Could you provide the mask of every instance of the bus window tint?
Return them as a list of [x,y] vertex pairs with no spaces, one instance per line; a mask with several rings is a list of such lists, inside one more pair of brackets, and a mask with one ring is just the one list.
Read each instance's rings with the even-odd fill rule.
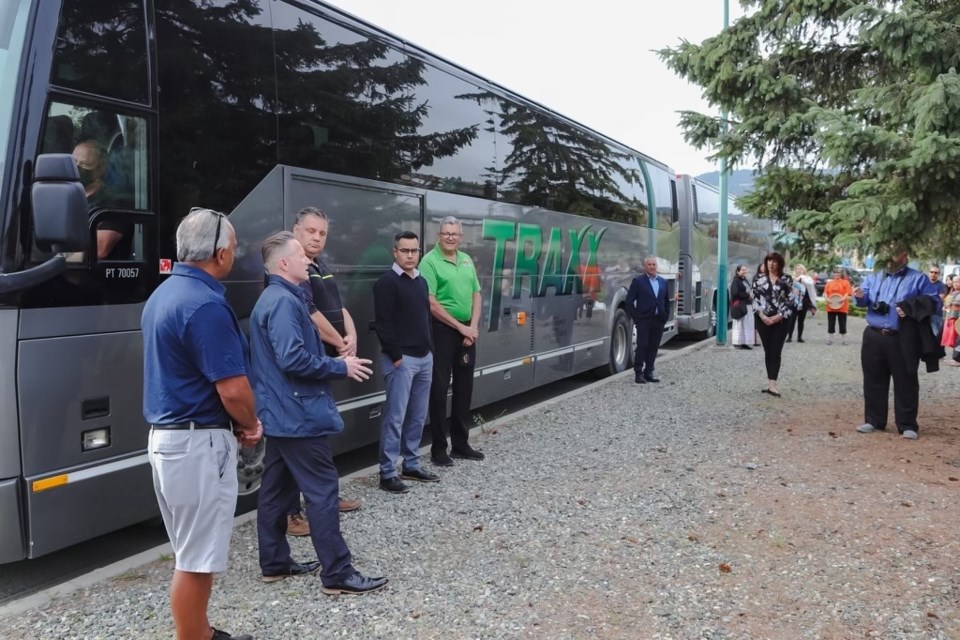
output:
[[653,185],[656,207],[656,229],[661,230],[671,230],[674,226],[674,191],[671,186],[672,182],[672,174],[648,162],[648,167]]
[[628,221],[633,215],[624,208],[626,197],[621,188],[623,179],[621,162],[629,156],[615,148],[598,135],[533,107],[489,93],[486,102],[496,124],[498,197],[506,201],[568,213],[611,220]]
[[366,178],[395,181],[408,174],[413,149],[412,134],[420,124],[422,112],[412,98],[414,87],[422,82],[423,65],[384,43],[364,36],[328,21],[301,8],[279,2],[272,5],[277,71],[280,161],[284,164]]
[[485,110],[481,91],[478,87],[431,66],[425,65],[422,84],[416,88],[415,103],[423,112],[411,154],[411,184],[427,188],[491,199],[495,198],[496,188],[494,132],[489,121],[491,116]]
[[616,194],[622,207],[624,216],[620,221],[645,227],[648,223],[648,211],[647,186],[640,168],[639,160],[632,155],[626,154],[618,158],[616,170],[612,174],[616,187]]
[[[177,223],[191,207],[199,204],[220,211],[232,211],[277,164],[274,57],[269,3],[264,1],[232,2],[201,0],[155,3],[158,56],[158,79],[162,134],[159,146],[160,181],[158,188],[158,219],[160,238],[172,241]],[[308,53],[310,43],[305,41],[303,53]]]
[[147,62],[147,45],[144,0],[99,0],[95,3],[84,0],[63,0],[51,78],[52,84],[95,94],[146,104],[149,100]]

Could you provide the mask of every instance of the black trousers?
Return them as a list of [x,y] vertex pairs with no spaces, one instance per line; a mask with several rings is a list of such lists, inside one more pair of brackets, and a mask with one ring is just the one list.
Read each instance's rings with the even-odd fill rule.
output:
[[842,336],[846,334],[846,329],[847,313],[837,312],[827,312],[828,327],[828,334],[834,334],[836,325],[839,322],[839,332]]
[[901,433],[906,430],[918,431],[917,418],[919,399],[919,382],[917,370],[908,368],[899,344],[899,337],[895,335],[883,335],[868,327],[864,331],[861,349],[861,362],[863,374],[864,406],[864,421],[879,429],[884,429],[887,425],[889,384],[892,377],[894,388],[894,414],[897,428]]
[[338,473],[333,461],[329,436],[303,437],[294,438],[270,436],[266,445],[263,476],[258,498],[257,525],[260,567],[265,575],[285,573],[293,561],[286,535],[287,516],[294,501],[298,502],[301,490],[306,499],[306,510],[310,524],[310,534],[317,557],[321,563],[321,580],[324,585],[335,584],[354,573],[350,552],[340,530],[338,497],[339,491]]
[[653,318],[636,320],[635,323],[637,339],[634,357],[634,369],[636,374],[650,377],[654,375],[655,360],[658,352],[664,329],[664,322],[659,319]]
[[476,344],[464,348],[462,335],[456,330],[443,323],[434,321],[432,325],[434,346],[433,359],[433,375],[429,399],[429,419],[432,438],[431,454],[435,455],[447,452],[446,408],[452,373],[453,394],[451,414],[449,424],[449,435],[453,449],[465,449],[468,445],[470,422],[470,411],[476,354]]
[[757,316],[755,322],[757,331],[764,349],[765,364],[768,380],[777,381],[781,366],[783,348],[790,326],[789,321],[783,321],[768,326]]
[[802,338],[807,311],[805,308],[804,310],[795,312],[788,321],[789,327],[787,335],[792,338],[795,326],[798,340]]

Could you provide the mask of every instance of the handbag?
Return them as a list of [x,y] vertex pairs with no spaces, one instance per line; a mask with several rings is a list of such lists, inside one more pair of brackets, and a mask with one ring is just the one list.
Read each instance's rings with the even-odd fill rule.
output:
[[941,346],[946,347],[953,347],[957,346],[957,342],[958,334],[956,328],[956,319],[952,318],[949,318],[943,328],[943,332],[941,342]]
[[737,320],[741,319],[746,316],[747,310],[743,300],[741,299],[737,299],[733,301],[731,308],[730,314],[733,319]]

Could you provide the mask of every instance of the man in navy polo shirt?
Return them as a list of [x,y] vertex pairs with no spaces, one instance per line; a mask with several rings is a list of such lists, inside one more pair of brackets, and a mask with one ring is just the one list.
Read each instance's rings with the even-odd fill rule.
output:
[[252,635],[233,636],[212,628],[206,616],[214,574],[225,572],[238,489],[237,466],[238,444],[251,447],[261,439],[262,431],[248,378],[247,344],[232,309],[227,305],[221,280],[230,274],[237,244],[234,229],[224,215],[207,209],[194,209],[177,228],[177,263],[171,276],[157,288],[146,303],[142,316],[144,348],[144,417],[151,426],[148,453],[161,514],[176,557],[170,599],[178,639],[252,640]]

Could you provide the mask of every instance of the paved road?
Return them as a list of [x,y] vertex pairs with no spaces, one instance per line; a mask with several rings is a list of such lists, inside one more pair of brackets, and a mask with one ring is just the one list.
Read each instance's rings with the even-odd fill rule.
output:
[[[133,526],[40,558],[0,566],[0,605],[45,589],[164,543],[167,539],[162,525],[159,521]],[[526,407],[569,392],[596,381],[596,377],[591,374],[581,374],[539,388],[509,399],[483,407],[476,411],[485,423]],[[377,464],[377,445],[371,445],[337,457],[337,466],[343,475]],[[672,351],[688,346],[692,342],[674,338],[663,350]],[[238,515],[255,508],[254,500],[247,498],[240,501]]]

